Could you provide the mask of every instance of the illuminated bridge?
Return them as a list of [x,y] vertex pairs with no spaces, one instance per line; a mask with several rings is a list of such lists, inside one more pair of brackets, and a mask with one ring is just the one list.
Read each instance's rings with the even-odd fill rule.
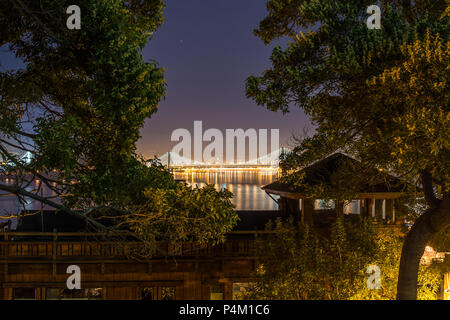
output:
[[20,162],[24,164],[30,164],[32,161],[34,157],[32,153],[28,151],[21,156],[15,153],[11,153],[12,156],[18,160],[16,160],[10,161],[12,160],[4,159],[0,156],[0,168],[7,165],[10,166],[15,166],[14,162],[13,161],[16,161]]
[[259,158],[247,161],[230,164],[224,163],[215,163],[201,162],[190,159],[173,152],[167,152],[159,158],[162,164],[167,166],[175,170],[190,170],[209,169],[214,170],[229,169],[233,169],[237,170],[242,169],[246,170],[251,169],[257,170],[262,169],[277,169],[279,165],[279,159],[281,154],[291,151],[286,148],[281,148],[279,149]]

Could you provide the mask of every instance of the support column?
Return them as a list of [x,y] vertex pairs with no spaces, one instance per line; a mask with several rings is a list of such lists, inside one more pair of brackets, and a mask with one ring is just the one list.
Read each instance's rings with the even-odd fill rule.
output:
[[298,199],[289,199],[287,200],[288,206],[288,215],[292,216],[297,219],[298,219],[300,211],[299,203]]
[[301,224],[303,225],[307,224],[311,224],[313,220],[313,213],[314,209],[313,205],[313,201],[312,199],[308,199],[302,198],[301,205],[302,206],[301,211]]
[[396,219],[395,206],[395,199],[392,199],[392,220],[395,224]]
[[371,204],[372,202],[371,209],[371,217],[374,218],[376,213],[376,200],[374,199],[370,199],[372,200]]
[[393,199],[386,199],[385,201],[386,219],[388,219],[392,221],[394,221],[394,212],[393,203]]
[[380,199],[376,199],[375,202],[375,216],[376,218],[381,220],[383,215],[382,210],[383,202],[384,201]]
[[283,218],[287,216],[288,207],[288,203],[287,198],[283,197],[280,197],[278,201],[279,210]]
[[366,199],[367,203],[367,217],[371,217],[373,213],[374,209],[374,199],[372,198],[368,198],[370,199]]
[[371,215],[373,203],[373,199],[371,198],[365,198],[367,199],[362,199],[360,200],[361,204],[360,213],[362,217],[368,217]]
[[342,217],[344,216],[344,212],[343,207],[344,203],[341,201],[339,201],[335,200],[335,207],[336,217]]

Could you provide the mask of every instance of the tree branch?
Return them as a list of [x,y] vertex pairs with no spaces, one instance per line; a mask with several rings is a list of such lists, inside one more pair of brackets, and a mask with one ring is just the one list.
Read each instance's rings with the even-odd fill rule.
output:
[[109,231],[116,231],[113,229],[105,226],[99,223],[93,219],[79,213],[75,212],[64,206],[48,199],[46,197],[42,197],[34,193],[25,190],[17,186],[12,186],[0,184],[0,189],[14,194],[23,196],[31,198],[56,209],[71,215],[74,216],[80,217],[97,228]]
[[421,173],[422,186],[423,188],[425,199],[427,203],[431,208],[435,208],[439,206],[440,202],[441,201],[437,198],[433,188],[433,179],[432,174],[425,170],[424,169]]

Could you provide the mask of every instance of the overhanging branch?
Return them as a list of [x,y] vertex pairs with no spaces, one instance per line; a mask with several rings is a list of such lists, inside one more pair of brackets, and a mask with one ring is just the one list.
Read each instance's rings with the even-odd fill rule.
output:
[[421,177],[422,183],[425,199],[427,203],[431,208],[435,208],[439,206],[440,202],[441,201],[437,198],[433,188],[433,179],[432,174],[427,171],[423,170],[421,173]]
[[20,187],[0,184],[0,190],[6,191],[10,193],[27,197],[31,198],[40,202],[70,215],[80,217],[97,228],[101,230],[114,231],[114,229],[105,226],[99,223],[93,219],[79,213],[75,212],[64,206],[48,199],[48,198],[40,196],[34,193],[28,191]]

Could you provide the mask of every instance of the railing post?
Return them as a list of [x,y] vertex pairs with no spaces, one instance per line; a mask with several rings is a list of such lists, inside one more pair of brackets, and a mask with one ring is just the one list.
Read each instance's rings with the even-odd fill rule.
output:
[[57,233],[57,229],[53,229],[53,238],[52,251],[53,269],[53,277],[56,277],[56,249]]
[[5,241],[3,245],[4,257],[4,276],[6,277],[8,273],[8,263],[9,249],[9,245],[8,240],[7,242],[8,236],[6,232],[5,234]]
[[196,246],[195,255],[195,271],[198,272],[199,270],[199,264],[200,250],[199,246]]

